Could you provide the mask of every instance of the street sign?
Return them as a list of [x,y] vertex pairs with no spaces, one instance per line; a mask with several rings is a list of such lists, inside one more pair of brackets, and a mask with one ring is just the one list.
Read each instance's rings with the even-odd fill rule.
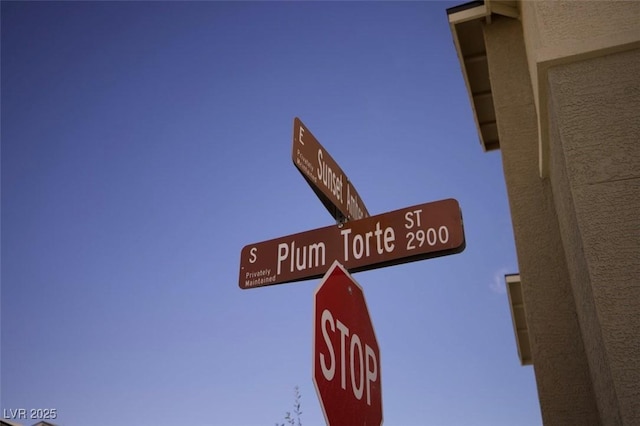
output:
[[382,412],[381,367],[379,348],[362,289],[359,285],[339,263],[335,261],[316,290],[314,296],[313,357],[313,379],[322,407],[327,425],[334,426],[357,425],[381,425],[383,418]]
[[316,278],[323,276],[333,261],[337,260],[351,273],[462,252],[466,248],[460,206],[454,198],[439,201],[422,204],[346,223],[342,226],[334,225],[244,246],[241,252],[239,286],[244,289]]
[[292,159],[294,164],[331,214],[339,222],[359,219],[370,216],[359,195],[340,167],[313,135],[296,116],[294,120],[294,127],[292,153]]

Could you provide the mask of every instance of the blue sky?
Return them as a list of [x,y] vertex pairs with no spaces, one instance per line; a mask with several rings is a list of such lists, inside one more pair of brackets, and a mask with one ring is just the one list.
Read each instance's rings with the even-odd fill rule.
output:
[[320,279],[241,291],[238,286],[240,249],[248,244],[333,224],[333,220],[291,162],[293,118],[299,116],[351,179],[372,215],[445,198],[457,198],[463,212],[467,248],[460,254],[354,274],[364,291],[380,347],[385,425],[537,425],[541,423],[533,370],[519,365],[502,275],[518,270],[499,152],[482,153],[447,20],[446,9],[461,2],[43,2],[1,2],[2,166],[1,408],[57,409],[56,423],[64,426],[139,425],[273,425],[292,409],[294,385],[300,387],[304,426],[325,424],[311,377],[313,293]]

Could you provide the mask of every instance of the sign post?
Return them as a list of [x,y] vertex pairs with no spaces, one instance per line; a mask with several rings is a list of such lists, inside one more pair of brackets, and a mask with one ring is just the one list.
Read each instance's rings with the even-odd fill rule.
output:
[[383,420],[382,410],[381,365],[379,348],[362,289],[359,285],[339,263],[335,261],[314,293],[313,364],[313,380],[320,400],[327,424],[331,426],[358,425],[381,425]]
[[346,223],[341,226],[334,225],[245,246],[241,252],[239,283],[240,288],[245,289],[322,277],[333,260],[337,260],[351,273],[462,252],[465,247],[464,232],[459,204],[453,198],[414,206]]
[[294,123],[292,158],[294,164],[333,217],[340,223],[350,220],[355,220],[368,217],[369,213],[359,195],[340,167],[313,135],[296,116]]

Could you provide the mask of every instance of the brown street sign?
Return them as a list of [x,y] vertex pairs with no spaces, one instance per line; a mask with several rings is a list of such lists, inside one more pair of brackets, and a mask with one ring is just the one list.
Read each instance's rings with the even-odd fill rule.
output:
[[355,220],[368,217],[369,213],[359,195],[340,167],[297,116],[294,123],[292,158],[294,164],[331,214],[337,221],[342,222],[346,220]]
[[351,272],[362,271],[461,252],[466,247],[461,212],[458,202],[453,198],[438,201],[422,204],[346,223],[342,226],[334,225],[244,246],[241,252],[239,286],[244,289],[316,278],[323,276],[335,259]]

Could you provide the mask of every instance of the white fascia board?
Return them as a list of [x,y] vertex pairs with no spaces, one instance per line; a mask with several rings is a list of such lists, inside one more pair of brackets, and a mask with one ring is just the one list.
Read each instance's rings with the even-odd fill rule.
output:
[[486,4],[484,4],[476,7],[460,11],[449,15],[449,23],[453,25],[485,17],[490,14],[490,12]]

